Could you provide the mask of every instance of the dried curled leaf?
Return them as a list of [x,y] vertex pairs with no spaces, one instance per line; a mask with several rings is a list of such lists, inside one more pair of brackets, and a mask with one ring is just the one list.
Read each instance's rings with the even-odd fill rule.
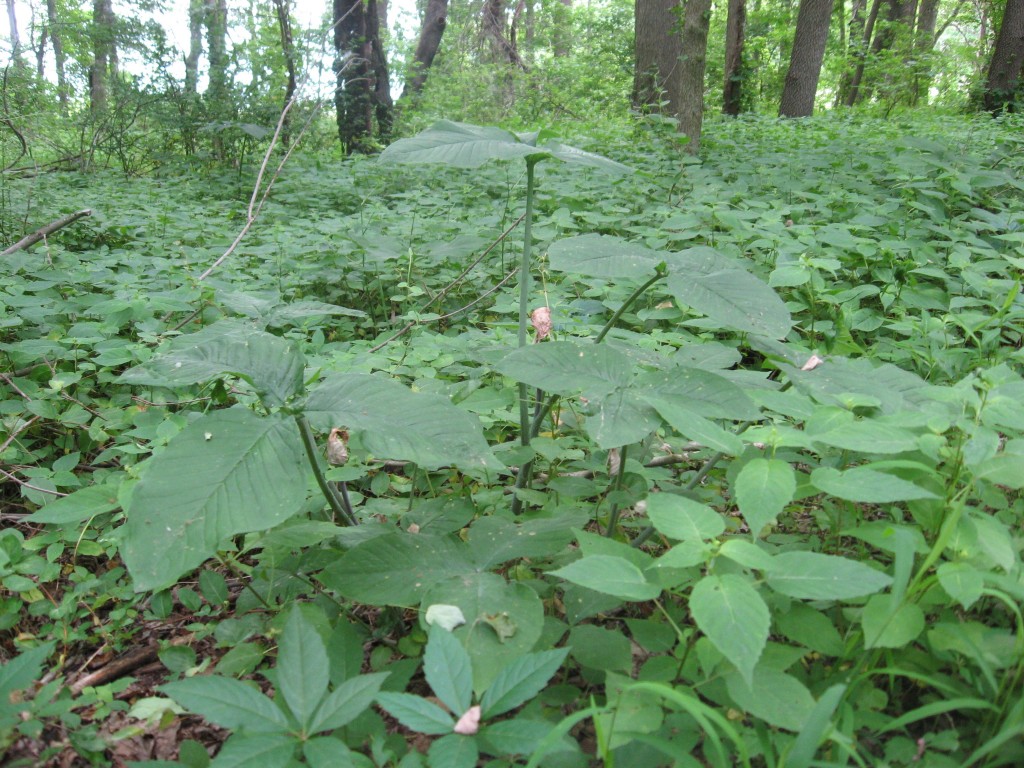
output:
[[531,314],[531,323],[535,331],[535,341],[540,341],[546,338],[550,333],[552,328],[551,313],[548,307],[544,306],[536,308]]
[[327,454],[328,462],[334,466],[342,466],[347,463],[349,456],[347,445],[349,434],[344,428],[333,428],[329,434],[327,446]]

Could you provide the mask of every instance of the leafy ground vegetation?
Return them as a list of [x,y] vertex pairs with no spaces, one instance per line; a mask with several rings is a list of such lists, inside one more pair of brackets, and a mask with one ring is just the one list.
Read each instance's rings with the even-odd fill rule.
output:
[[1024,572],[1021,565],[1024,471],[1024,299],[1024,124],[1017,118],[909,116],[901,119],[736,120],[708,125],[702,157],[681,161],[673,133],[648,122],[572,136],[572,148],[544,133],[524,137],[449,123],[393,146],[380,158],[292,158],[239,246],[203,280],[198,279],[245,228],[257,169],[162,171],[145,178],[57,173],[4,181],[0,212],[7,243],[63,214],[88,207],[94,214],[1,261],[3,517],[0,533],[0,746],[5,765],[368,766],[786,766],[998,766],[1024,763]]

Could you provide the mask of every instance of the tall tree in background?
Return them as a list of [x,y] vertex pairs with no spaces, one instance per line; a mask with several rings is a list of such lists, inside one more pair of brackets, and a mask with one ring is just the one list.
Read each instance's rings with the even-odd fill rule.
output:
[[403,100],[421,91],[426,81],[428,72],[439,48],[447,22],[447,0],[428,0],[428,1],[412,63],[409,71],[409,75],[401,96]]
[[109,82],[117,74],[117,56],[115,30],[116,19],[113,12],[111,0],[94,0],[93,9],[92,39],[93,47],[93,60],[89,71],[90,101],[91,112],[95,115],[103,111],[107,107]]
[[806,117],[812,114],[827,39],[833,0],[801,0],[798,13],[796,31],[788,69],[781,99],[779,115],[783,117]]
[[684,0],[683,19],[681,34],[682,42],[682,55],[680,61],[680,88],[677,117],[679,131],[690,139],[685,150],[692,155],[699,151],[703,117],[704,81],[705,77],[707,46],[711,12],[711,0]]
[[634,107],[641,110],[661,112],[675,116],[679,111],[679,98],[682,90],[680,58],[682,54],[681,11],[679,0],[635,0],[634,77],[632,101]]
[[386,137],[390,132],[392,121],[392,104],[384,49],[380,39],[381,26],[378,9],[378,0],[333,0],[334,36],[337,83],[335,94],[336,116],[340,140],[347,153],[371,151],[375,119],[378,134]]
[[207,32],[207,45],[209,68],[209,82],[205,97],[213,115],[223,117],[229,110],[230,97],[228,79],[228,56],[226,44],[228,16],[226,0],[205,0],[204,11],[204,20]]
[[[290,17],[291,11],[291,0],[273,0],[276,14],[287,75],[286,91],[282,107],[286,108],[293,98],[297,88],[296,65],[295,51]],[[286,148],[290,143],[290,129],[288,117],[288,113],[284,113],[281,137]]]
[[515,44],[514,37],[508,28],[506,21],[506,0],[484,0],[481,15],[481,29],[483,36],[489,43],[492,59],[497,62],[505,61],[521,69],[527,69],[520,55]]
[[188,25],[190,36],[190,45],[188,53],[184,57],[185,70],[184,85],[184,90],[187,95],[193,96],[197,95],[199,63],[203,48],[203,30],[205,14],[205,0],[189,0],[188,15]]
[[914,86],[911,93],[911,105],[916,106],[921,100],[927,100],[928,91],[931,84],[932,53],[936,40],[935,34],[940,0],[921,0],[918,7],[912,57],[914,62]]
[[848,82],[840,86],[842,102],[846,106],[851,107],[860,99],[860,89],[866,63],[867,52],[869,50],[875,26],[881,5],[881,0],[872,0],[868,17],[863,26],[863,31],[859,41],[854,42],[853,33],[854,23],[851,21],[851,46],[854,46],[853,55],[853,66]]
[[1024,0],[1007,0],[1006,5],[987,74],[984,97],[984,107],[995,116],[1007,109],[1012,112],[1016,111],[1021,107],[1022,71],[1024,67]]
[[66,114],[68,107],[68,89],[66,79],[66,57],[63,45],[63,33],[58,20],[56,5],[56,0],[47,0],[46,4],[47,22],[47,30],[51,39],[55,62],[55,70],[57,81],[58,99],[61,113]]
[[725,62],[723,97],[723,113],[735,116],[743,110],[745,70],[743,53],[746,18],[746,0],[728,0],[728,11],[726,29]]
[[11,52],[11,61],[16,65],[20,63],[21,51],[21,47],[16,15],[15,0],[6,0],[10,34]]

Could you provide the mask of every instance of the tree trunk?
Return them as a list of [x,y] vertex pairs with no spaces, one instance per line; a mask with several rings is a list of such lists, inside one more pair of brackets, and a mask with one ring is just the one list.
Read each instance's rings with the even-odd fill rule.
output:
[[682,34],[682,55],[679,62],[679,81],[680,89],[676,97],[678,130],[690,139],[685,149],[689,154],[697,154],[701,136],[703,113],[704,79],[706,64],[707,43],[710,19],[711,0],[686,0],[683,13]]
[[11,62],[16,65],[20,63],[21,49],[20,39],[16,17],[15,0],[8,0],[6,1],[9,24],[11,49]]
[[932,76],[931,56],[935,40],[935,30],[938,14],[939,0],[921,0],[916,21],[914,45],[915,61],[914,89],[912,95],[912,106],[917,106],[922,100],[927,102]]
[[781,117],[806,117],[813,114],[814,104],[827,38],[833,0],[801,0],[799,8],[794,42],[781,100],[779,113]]
[[47,0],[47,25],[54,53],[59,105],[61,114],[66,114],[68,107],[68,91],[66,81],[65,66],[66,58],[63,46],[62,32],[57,17],[56,0]]
[[89,72],[90,94],[90,107],[92,114],[96,115],[105,110],[107,105],[109,78],[116,72],[115,19],[112,8],[111,0],[94,0],[93,11],[93,62]]
[[439,48],[447,23],[447,0],[428,0],[426,11],[422,24],[408,79],[402,94],[401,99],[417,94],[421,91],[426,81],[428,72]]
[[483,36],[490,42],[491,54],[494,61],[505,61],[521,69],[526,69],[525,64],[519,54],[511,37],[506,35],[505,12],[505,0],[484,0],[481,19]]
[[636,109],[677,115],[679,111],[679,97],[682,91],[680,58],[682,54],[681,11],[680,0],[635,0],[635,48],[632,102]]
[[188,11],[188,24],[190,36],[190,50],[184,59],[185,69],[184,90],[186,95],[193,96],[197,95],[199,61],[202,53],[203,45],[202,35],[204,19],[204,0],[190,0]]
[[878,13],[880,9],[881,0],[873,0],[867,21],[865,25],[862,41],[856,56],[857,63],[850,82],[846,97],[843,103],[849,107],[853,107],[860,97],[860,87],[863,77],[866,55],[873,35]]
[[377,0],[367,3],[367,17],[368,29],[372,31],[371,40],[371,64],[373,72],[373,93],[372,97],[377,126],[377,136],[384,140],[390,136],[393,124],[393,103],[385,48],[381,39],[381,30],[387,30],[387,0]]
[[746,17],[746,0],[729,0],[726,33],[725,62],[725,73],[723,93],[723,113],[735,116],[742,112],[744,99],[744,81],[745,77],[743,52]]
[[375,117],[381,134],[387,135],[391,126],[391,104],[385,57],[379,34],[378,0],[333,0],[335,61],[337,80],[335,95],[336,116],[340,140],[347,154],[371,151]]
[[[294,95],[297,87],[295,54],[292,31],[290,20],[290,0],[274,0],[274,4],[281,41],[282,53],[284,57],[287,74],[287,83],[282,108],[286,110]],[[284,113],[281,134],[282,143],[286,147],[290,145],[290,123],[288,113]]]
[[207,99],[215,116],[222,116],[229,111],[227,107],[228,97],[228,77],[227,72],[228,58],[226,45],[227,23],[227,9],[226,0],[205,0],[204,9],[204,19],[207,31],[207,45],[209,64],[209,82],[207,92]]
[[995,116],[1005,109],[1013,113],[1024,106],[1020,97],[1022,67],[1024,69],[1024,0],[1007,0],[1002,21],[993,51],[985,86],[984,107]]

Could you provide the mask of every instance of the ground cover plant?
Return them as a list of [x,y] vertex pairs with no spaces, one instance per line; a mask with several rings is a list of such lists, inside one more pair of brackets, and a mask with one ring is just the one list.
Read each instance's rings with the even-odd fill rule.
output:
[[243,228],[256,172],[164,171],[152,177],[57,174],[5,181],[0,222],[9,241],[91,201],[93,213],[34,247],[3,256],[2,518],[0,534],[0,746],[6,765],[369,766],[1000,766],[1024,761],[1023,384],[1024,150],[1020,120],[913,115],[913,120],[744,118],[708,126],[702,156],[681,162],[673,132],[645,121],[565,137],[445,123],[394,144],[380,157],[332,163],[299,154],[284,168],[249,235],[207,279],[198,279]]

